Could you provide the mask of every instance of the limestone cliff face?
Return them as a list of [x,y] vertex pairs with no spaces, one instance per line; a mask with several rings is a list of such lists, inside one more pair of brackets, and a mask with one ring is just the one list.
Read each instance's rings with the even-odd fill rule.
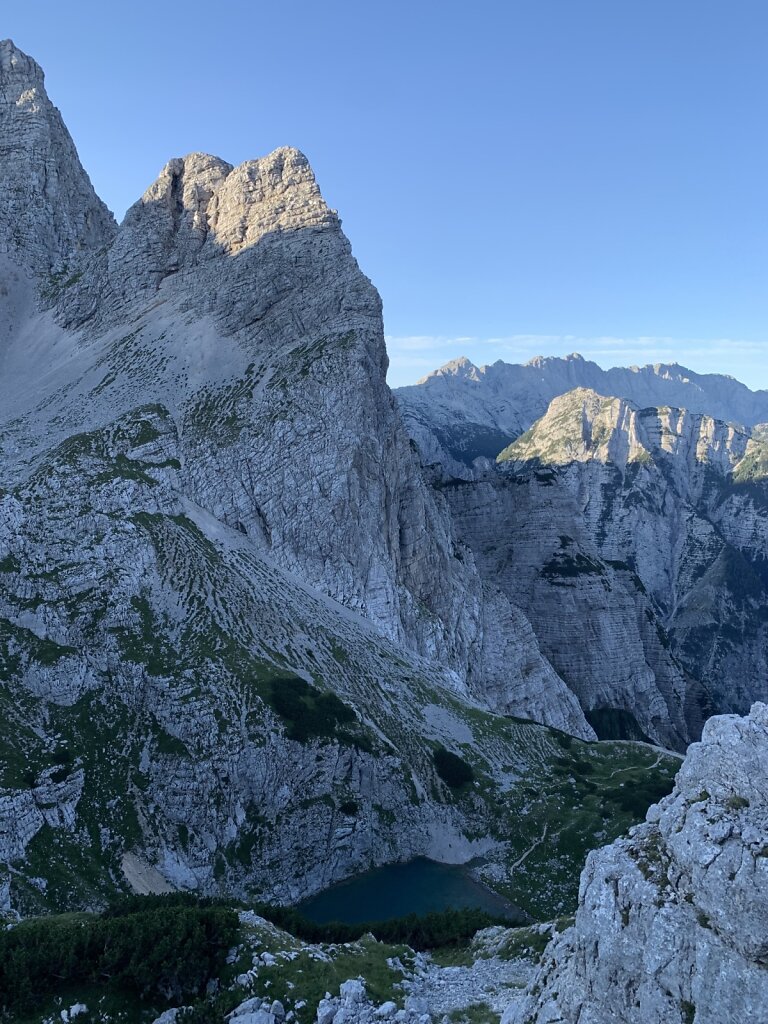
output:
[[677,482],[692,492],[701,487],[707,469],[723,475],[733,472],[745,457],[751,441],[749,431],[686,409],[663,407],[639,408],[629,400],[601,395],[590,389],[576,388],[551,402],[544,416],[526,433],[499,453],[498,462],[503,463],[539,461],[542,465],[566,466],[573,462],[595,461],[613,465],[624,471],[632,463],[647,463],[658,453]]
[[631,735],[633,728],[658,741],[680,747],[696,736],[710,711],[744,711],[753,700],[767,698],[768,658],[765,619],[768,602],[765,573],[768,494],[764,432],[737,427],[701,414],[668,407],[642,409],[628,401],[578,387],[553,400],[544,416],[498,455],[498,462],[480,459],[458,479],[447,465],[432,475],[450,507],[458,535],[473,551],[482,576],[494,582],[531,622],[542,651],[578,697],[589,718],[602,735]]
[[0,900],[27,909],[98,902],[120,878],[124,855],[141,860],[173,886],[294,898],[364,867],[421,853],[457,861],[504,846],[520,828],[509,823],[503,836],[484,838],[495,812],[473,790],[461,806],[434,773],[433,746],[471,748],[498,792],[535,769],[552,739],[494,739],[486,756],[468,724],[495,710],[541,720],[587,739],[594,735],[573,695],[541,653],[526,617],[479,574],[471,551],[455,537],[446,501],[427,484],[385,382],[386,360],[378,294],[360,270],[303,154],[287,148],[237,167],[201,153],[171,161],[117,230],[91,190],[34,63],[8,43],[2,44],[0,146],[13,157],[0,165],[6,219],[0,219],[0,682],[0,865]]
[[481,573],[494,581],[511,600],[522,609],[532,624],[540,647],[579,699],[588,717],[604,735],[625,735],[610,727],[610,711],[623,711],[638,724],[639,733],[665,745],[681,747],[689,736],[685,716],[687,685],[640,579],[627,563],[601,558],[581,520],[581,494],[558,488],[552,473],[531,472],[510,478],[493,471],[473,483],[463,482],[444,487],[460,536],[474,549]]
[[[763,567],[767,552],[765,527],[768,492],[765,469],[766,446],[760,435],[683,409],[638,409],[629,403],[579,390],[554,400],[545,418],[498,457],[504,475],[528,477],[535,504],[553,507],[562,502],[561,511],[549,518],[558,521],[565,536],[569,522],[580,533],[586,550],[609,563],[623,562],[632,567],[648,596],[668,649],[691,676],[706,683],[715,710],[744,711],[753,700],[768,697],[765,687],[768,665],[764,619],[768,598]],[[542,489],[541,470],[553,474],[546,497]]]
[[521,1007],[506,1017],[509,1024],[609,1024],[720,1024],[764,1020],[768,1003],[768,847],[765,840],[768,833],[768,706],[757,703],[746,718],[731,716],[709,719],[700,742],[692,746],[678,775],[674,792],[649,811],[646,823],[631,830],[628,837],[590,855],[582,877],[576,924],[549,945],[542,967]]
[[[445,697],[444,680],[426,664],[407,659],[365,622],[259,558],[246,538],[185,497],[179,487],[180,453],[177,429],[167,410],[155,405],[125,415],[103,430],[72,436],[51,451],[31,478],[0,498],[0,705],[4,724],[0,760],[0,891],[18,909],[98,903],[120,879],[123,856],[137,856],[172,887],[261,893],[288,901],[374,863],[426,853],[459,861],[472,854],[467,822],[457,807],[428,798],[430,762],[422,705]],[[314,691],[332,712],[305,733],[293,734],[279,695]]]

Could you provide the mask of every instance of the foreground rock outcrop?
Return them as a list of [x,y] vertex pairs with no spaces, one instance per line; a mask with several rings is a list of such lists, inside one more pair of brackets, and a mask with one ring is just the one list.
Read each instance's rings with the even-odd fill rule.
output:
[[645,823],[631,830],[628,837],[590,855],[583,873],[575,925],[553,941],[522,1006],[507,1014],[506,1024],[738,1024],[768,1020],[768,705],[755,703],[748,717],[723,716],[708,720],[701,741],[691,747],[671,795],[650,809]]

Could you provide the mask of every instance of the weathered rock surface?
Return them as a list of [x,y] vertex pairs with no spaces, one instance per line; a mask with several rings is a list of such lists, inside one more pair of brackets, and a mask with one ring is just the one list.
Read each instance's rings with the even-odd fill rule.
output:
[[[46,877],[59,858],[73,871],[45,892],[55,907],[99,900],[119,876],[127,853],[136,854],[174,888],[262,892],[289,901],[369,864],[422,854],[460,861],[495,844],[468,840],[469,821],[458,808],[430,799],[432,766],[420,707],[448,696],[441,673],[416,659],[409,660],[373,627],[257,557],[245,536],[223,524],[179,493],[179,441],[170,414],[156,406],[122,417],[108,429],[70,438],[51,452],[30,479],[0,499],[0,671],[4,730],[0,770],[0,859],[15,866],[10,897],[29,907],[23,877]],[[332,705],[344,727],[327,721],[302,739],[292,738],[274,693],[309,682],[345,702]],[[433,720],[429,734],[455,746],[448,728]]]
[[[70,437],[47,453],[30,476],[0,496],[0,708],[3,724],[0,764],[0,894],[3,909],[27,911],[99,904],[120,884],[155,891],[169,886],[292,902],[355,871],[419,855],[454,863],[484,855],[488,878],[529,888],[527,872],[548,871],[544,901],[553,914],[572,900],[575,860],[569,828],[573,801],[563,775],[585,748],[610,787],[615,770],[644,778],[659,762],[656,753],[623,745],[601,749],[574,742],[572,751],[544,727],[497,717],[465,693],[449,687],[440,668],[387,639],[372,624],[266,560],[239,529],[228,527],[180,491],[181,453],[177,427],[167,409],[156,405],[132,411],[105,428]],[[479,782],[456,794],[437,776],[433,752],[442,745],[476,766]],[[581,841],[589,848],[605,837],[606,823],[599,814]],[[550,836],[541,844],[539,813],[551,823]]]
[[[240,915],[247,928],[244,942],[231,953],[229,962],[241,961],[252,953],[252,968],[238,977],[232,989],[249,993],[226,1016],[235,1024],[289,1024],[293,1021],[320,1024],[446,1024],[466,1016],[470,1020],[479,1010],[497,1017],[508,1003],[511,988],[522,992],[535,970],[535,962],[526,955],[509,955],[509,945],[516,943],[516,931],[497,927],[476,933],[466,965],[441,967],[426,953],[417,953],[404,946],[396,951],[367,936],[357,943],[326,945],[308,945],[278,930],[248,910]],[[316,987],[306,975],[321,964],[327,973],[327,989],[323,997],[306,991]],[[341,965],[354,972],[356,959],[360,966],[376,972],[374,980],[355,973],[339,984],[330,979],[339,977]],[[178,1019],[179,1009],[174,1008],[157,1017],[153,1024],[171,1024]],[[382,987],[382,975],[390,979],[390,998],[377,997],[374,989]],[[548,933],[551,927],[544,925],[541,932]]]
[[692,1024],[732,1024],[765,1020],[768,999],[768,705],[756,704],[746,718],[728,716],[709,719],[700,742],[692,746],[678,776],[674,792],[649,811],[646,823],[631,830],[628,837],[590,855],[581,880],[580,902],[574,926],[553,941],[523,1004],[504,1017],[511,1024]]
[[[530,630],[496,593],[491,614],[484,606],[484,588],[469,553],[458,551],[447,510],[426,486],[384,379],[386,364],[379,296],[357,266],[336,214],[325,205],[305,156],[288,148],[236,167],[201,153],[170,161],[115,234],[109,225],[75,243],[75,229],[46,236],[49,212],[32,194],[22,202],[37,213],[27,248],[67,256],[67,274],[36,282],[44,311],[19,268],[39,270],[40,259],[5,264],[10,324],[1,356],[4,458],[0,475],[10,487],[36,468],[53,442],[109,424],[132,409],[158,403],[168,409],[178,430],[180,454],[179,490],[225,524],[245,532],[257,552],[370,619],[384,635],[445,667],[452,685],[500,700],[499,708],[536,716],[578,735],[592,735],[578,706],[539,651]],[[35,113],[16,107],[0,123],[7,146],[21,148],[35,169],[42,158],[36,149],[24,150],[28,121],[37,124],[39,107],[53,165],[70,166],[73,146],[43,91],[38,67],[6,42],[3,73],[15,90],[35,92]],[[73,225],[96,222],[78,163],[73,181],[60,174]],[[4,189],[15,195],[18,177],[31,178],[26,167],[12,161],[3,165]]]
[[16,48],[9,39],[0,42],[0,151],[2,155],[2,195],[0,199],[0,253],[6,253],[24,267],[43,275],[42,284],[49,285],[67,276],[67,262],[78,253],[107,243],[115,233],[115,223],[110,213],[96,195],[80,163],[73,143],[57,109],[52,105],[45,92],[43,72],[35,62]]
[[676,365],[604,370],[574,354],[564,359],[536,359],[523,366],[474,367],[467,359],[457,360],[397,394],[407,425],[451,509],[459,537],[472,549],[483,577],[494,582],[530,621],[541,650],[574,692],[600,735],[644,735],[682,748],[712,711],[745,712],[752,701],[768,698],[768,575],[768,450],[765,439],[768,397],[724,376],[695,374]]
[[473,551],[480,573],[526,614],[542,652],[574,692],[599,736],[644,736],[683,749],[712,711],[745,711],[753,700],[768,698],[768,580],[764,568],[768,554],[768,453],[762,421],[768,418],[768,397],[724,376],[698,375],[674,365],[604,371],[574,354],[564,359],[536,359],[522,367],[498,363],[479,369],[463,358],[448,364],[416,385],[396,391],[404,418],[436,485],[450,505],[458,536]]

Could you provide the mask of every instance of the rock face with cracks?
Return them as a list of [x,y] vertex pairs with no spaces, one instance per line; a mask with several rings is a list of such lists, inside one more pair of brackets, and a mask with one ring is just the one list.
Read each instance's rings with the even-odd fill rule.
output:
[[522,366],[499,361],[479,368],[464,356],[453,360],[423,378],[416,385],[398,388],[395,392],[410,434],[415,438],[427,462],[439,462],[449,467],[456,476],[468,475],[473,460],[480,456],[492,458],[545,414],[552,400],[579,387],[632,402],[637,408],[674,407],[751,427],[768,422],[768,391],[752,391],[732,377],[715,374],[699,374],[675,363],[605,369],[575,353],[564,357],[536,357]]
[[0,201],[0,253],[7,253],[18,263],[42,275],[45,284],[65,275],[67,261],[77,254],[108,243],[115,234],[116,226],[111,214],[96,195],[79,161],[75,148],[58,111],[51,103],[45,91],[43,72],[35,61],[17,49],[10,40],[0,41],[0,111],[3,189]]
[[[335,212],[326,207],[305,156],[289,147],[236,167],[199,153],[170,161],[117,230],[93,211],[99,208],[58,114],[46,98],[38,66],[6,42],[2,70],[7,103],[0,128],[9,148],[23,150],[27,163],[10,161],[3,166],[5,192],[14,196],[41,163],[60,168],[56,209],[70,210],[66,224],[51,237],[52,214],[36,195],[24,195],[20,204],[36,211],[20,252],[5,264],[8,330],[2,358],[7,395],[2,476],[10,484],[38,466],[52,442],[112,423],[117,415],[155,403],[168,409],[178,430],[181,470],[178,489],[226,525],[245,533],[257,551],[373,622],[380,631],[412,651],[444,665],[455,686],[498,700],[500,708],[524,715],[529,692],[532,714],[579,735],[591,735],[577,704],[540,653],[527,624],[516,630],[502,595],[490,590],[491,615],[472,556],[457,545],[446,508],[425,484],[384,380],[386,365],[379,295],[357,267]],[[43,251],[67,269],[31,282],[23,271],[39,271]],[[48,149],[25,148],[30,122]],[[6,235],[20,216],[11,209]],[[24,105],[27,94],[35,94],[34,110]]]
[[702,1024],[765,1020],[768,990],[768,706],[756,703],[747,717],[725,716],[708,720],[700,743],[693,744],[679,773],[674,792],[649,811],[646,823],[631,830],[628,837],[590,855],[582,877],[576,924],[553,941],[523,1003],[505,1016],[508,1024]]

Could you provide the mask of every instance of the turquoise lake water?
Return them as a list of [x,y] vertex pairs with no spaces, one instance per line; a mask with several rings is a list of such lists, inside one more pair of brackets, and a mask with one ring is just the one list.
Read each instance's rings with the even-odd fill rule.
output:
[[407,863],[389,865],[370,871],[338,884],[299,904],[296,909],[309,919],[318,923],[337,921],[353,924],[380,921],[413,913],[420,914],[452,908],[478,908],[506,918],[512,923],[524,923],[524,915],[510,903],[475,881],[464,867],[438,863],[422,857]]

